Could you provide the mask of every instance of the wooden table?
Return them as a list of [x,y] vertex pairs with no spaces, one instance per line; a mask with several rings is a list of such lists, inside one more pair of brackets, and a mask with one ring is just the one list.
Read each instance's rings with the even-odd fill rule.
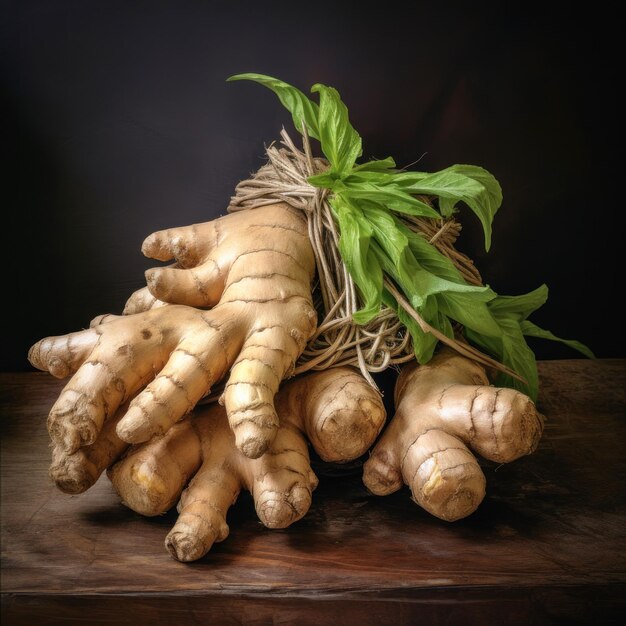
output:
[[199,562],[184,565],[168,557],[162,542],[175,517],[173,513],[157,518],[145,519],[122,506],[105,477],[82,496],[72,497],[57,492],[47,477],[48,454],[45,416],[61,384],[43,373],[0,374],[2,447],[2,624],[111,624],[115,623],[188,624],[452,624],[613,623],[624,612],[626,589],[626,417],[625,412],[626,360],[544,362],[539,365],[543,391],[539,405],[548,418],[545,434],[537,453],[507,466],[485,465],[489,494],[476,515],[451,525],[428,516],[410,501],[407,490],[384,499],[369,495],[356,474],[323,479],[306,518],[285,531],[268,531],[257,521],[249,496],[242,497],[229,516],[231,535]]

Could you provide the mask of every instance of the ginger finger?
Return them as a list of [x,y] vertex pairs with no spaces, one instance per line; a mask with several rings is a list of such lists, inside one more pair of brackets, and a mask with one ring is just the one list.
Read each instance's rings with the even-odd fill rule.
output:
[[150,292],[147,287],[144,287],[131,294],[126,303],[123,311],[123,315],[130,315],[146,311],[166,305],[166,303],[154,297]]
[[[174,426],[163,437],[156,437],[147,443],[131,448],[126,456],[108,469],[108,476],[121,497],[124,504],[138,513],[148,516],[160,515],[175,505],[188,480],[196,473],[202,461],[201,439],[195,414],[183,420]],[[209,429],[211,425],[210,419],[208,423]]]
[[322,460],[337,463],[344,463],[357,458],[365,453],[376,439],[383,427],[386,415],[380,394],[368,384],[357,370],[350,367],[341,367],[315,372],[310,389],[302,384],[291,384],[286,386],[279,396],[278,411],[283,421],[287,415],[292,422],[297,420],[297,415],[301,416],[307,437]]
[[217,264],[205,263],[197,267],[183,269],[175,267],[155,268],[147,270],[145,274],[149,292],[159,301],[185,304],[197,307],[212,307],[218,303],[224,289],[224,274]]
[[530,453],[536,448],[543,429],[543,421],[531,400],[516,390],[492,388],[482,367],[474,362],[444,349],[425,366],[412,365],[404,369],[396,384],[396,414],[364,466],[363,482],[375,494],[384,495],[397,490],[404,484],[408,484],[417,503],[437,517],[451,521],[467,516],[477,508],[485,495],[485,478],[476,460],[470,452],[468,446],[489,460],[508,462]]
[[236,438],[237,446],[249,458],[258,458],[264,452],[278,427],[279,421],[274,405],[273,399],[282,380],[295,363],[294,355],[299,354],[304,347],[302,333],[287,329],[279,325],[268,326],[260,325],[260,328],[249,335],[232,369],[230,378],[224,389],[223,400],[228,412],[229,421]]
[[228,465],[223,466],[217,465],[211,469],[202,469],[194,478],[187,489],[183,491],[178,509],[179,515],[176,523],[166,537],[165,546],[169,553],[179,561],[187,562],[199,559],[207,553],[214,543],[223,541],[229,535],[229,528],[226,522],[227,511],[236,500],[240,491],[240,481]]
[[114,314],[107,313],[105,314],[98,315],[92,319],[89,325],[89,328],[95,328],[104,324],[106,324],[121,318],[122,317]]
[[192,267],[202,262],[211,250],[219,245],[220,219],[208,222],[158,231],[148,236],[142,244],[142,253],[147,257],[162,261],[168,261],[175,258],[182,267]]
[[47,371],[57,378],[63,378],[71,374],[75,373],[97,344],[100,336],[96,330],[74,332],[61,337],[50,337],[43,339],[32,346],[28,353],[28,359],[33,366],[39,369]]
[[123,406],[113,418],[107,421],[93,444],[81,447],[74,453],[68,454],[65,448],[59,445],[54,445],[52,449],[52,462],[49,471],[50,476],[60,490],[69,494],[77,494],[86,491],[97,481],[101,474],[119,458],[130,445],[126,442],[120,439],[116,432],[117,423],[126,410]]
[[252,460],[244,465],[244,483],[253,496],[256,512],[262,523],[269,528],[285,528],[303,517],[310,508],[313,490],[317,487],[318,480],[311,468],[306,441],[299,427],[285,420],[285,424],[281,426],[268,451],[261,458]]

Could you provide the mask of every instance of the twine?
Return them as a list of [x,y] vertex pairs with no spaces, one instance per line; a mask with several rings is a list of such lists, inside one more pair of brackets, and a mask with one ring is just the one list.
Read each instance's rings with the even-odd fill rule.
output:
[[[356,325],[351,317],[360,307],[358,291],[340,255],[338,247],[339,235],[328,201],[329,190],[314,187],[308,183],[308,177],[326,171],[330,165],[326,160],[313,157],[307,135],[303,135],[303,150],[298,149],[283,128],[280,145],[272,144],[265,150],[269,161],[248,179],[238,183],[228,208],[229,212],[252,209],[283,201],[307,215],[308,231],[317,266],[317,284],[313,287],[314,303],[321,321],[296,365],[294,375],[313,369],[320,370],[343,365],[356,365],[372,386],[377,388],[371,374],[415,359],[409,332],[399,319],[395,311],[383,305],[378,315],[366,325]],[[481,277],[471,260],[453,247],[462,226],[453,218],[435,219],[407,216],[398,216],[407,227],[427,240],[452,261],[468,284],[482,285]],[[387,279],[384,285],[407,312],[420,324],[421,328],[470,358],[518,377],[515,373],[477,350],[460,339],[450,339],[426,323]],[[420,197],[424,201],[430,203],[428,198]]]

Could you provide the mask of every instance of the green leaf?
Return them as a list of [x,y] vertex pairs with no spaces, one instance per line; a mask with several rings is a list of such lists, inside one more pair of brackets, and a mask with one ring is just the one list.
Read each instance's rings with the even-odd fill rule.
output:
[[320,97],[319,112],[319,135],[322,151],[331,164],[331,170],[342,176],[346,175],[353,167],[356,160],[362,153],[362,143],[361,138],[349,122],[348,110],[335,89],[321,84],[317,84],[312,87],[311,92],[318,92]]
[[516,372],[526,380],[527,384],[502,373],[498,373],[495,385],[511,387],[529,395],[535,401],[538,393],[538,378],[535,355],[528,346],[520,329],[519,322],[511,317],[503,316],[497,320],[501,330],[500,337],[490,337],[476,332],[468,328],[465,329],[466,337],[473,343],[494,356],[501,362]]
[[315,175],[310,176],[307,180],[311,185],[315,187],[328,189],[332,189],[335,184],[337,180],[337,175],[333,173],[325,172]]
[[540,287],[526,294],[515,296],[502,296],[498,295],[489,305],[491,310],[494,315],[503,314],[511,314],[520,321],[525,320],[528,316],[539,308],[547,301],[548,295],[548,287],[543,283]]
[[449,338],[454,338],[454,330],[450,322],[449,318],[440,312],[438,312],[438,323],[434,325]]
[[355,167],[350,174],[342,179],[345,185],[356,198],[367,199],[377,202],[396,212],[435,219],[440,219],[441,215],[429,204],[409,193],[397,179],[400,173],[380,170],[375,171],[359,170]]
[[266,75],[253,73],[244,73],[231,76],[226,81],[250,80],[258,83],[270,89],[276,94],[283,105],[289,110],[292,115],[294,125],[298,132],[302,132],[304,122],[308,134],[316,139],[320,139],[320,132],[318,124],[319,108],[317,104],[311,100],[302,92],[298,89],[278,79]]
[[395,160],[391,157],[387,157],[386,159],[380,160],[372,160],[362,164],[355,166],[352,171],[355,172],[376,172],[383,171],[396,168]]
[[354,282],[358,288],[363,302],[363,307],[352,316],[356,324],[366,324],[379,313],[382,300],[383,278],[381,267],[370,247],[372,235],[372,228],[360,214],[359,210],[354,208],[340,196],[334,196],[329,200],[331,208],[339,226],[340,234],[339,251]]
[[424,236],[418,233],[412,231],[403,224],[399,222],[398,226],[408,239],[410,248],[416,259],[424,269],[440,277],[450,281],[465,284],[465,281],[459,271],[451,260],[442,254],[434,245],[430,244]]
[[455,204],[460,201],[468,205],[480,219],[483,227],[485,238],[485,246],[488,251],[491,244],[491,224],[496,213],[502,202],[502,194],[500,186],[496,179],[487,171],[477,166],[465,165],[454,165],[441,171],[431,174],[409,172],[398,175],[401,179],[404,191],[414,194],[437,195],[440,199],[440,210],[445,217],[451,215]]
[[495,295],[489,290],[482,293],[478,292],[470,293],[457,293],[450,291],[437,294],[437,299],[440,311],[472,330],[488,337],[498,337],[501,333],[498,323],[487,306],[487,300]]
[[373,236],[378,246],[373,248],[384,270],[390,273],[415,308],[421,310],[427,297],[442,292],[470,293],[477,299],[484,302],[493,298],[495,294],[487,287],[479,287],[460,282],[453,282],[432,273],[421,267],[410,248],[408,238],[403,231],[399,222],[396,218],[382,207],[370,202],[362,204],[363,215],[371,225],[373,230]]
[[383,186],[393,182],[395,176],[393,172],[381,170],[372,171],[366,170],[359,170],[355,168],[346,176],[342,178],[346,185],[356,188],[360,185],[365,184],[371,184]]
[[537,400],[539,383],[535,355],[526,342],[517,322],[509,318],[499,319],[503,334],[503,345],[502,362],[524,378],[527,384],[512,378],[504,374],[499,374],[495,382],[501,386],[509,386],[529,395],[533,400]]
[[439,209],[443,217],[449,217],[453,215],[456,211],[457,198],[453,198],[439,197]]
[[436,337],[430,333],[425,333],[417,323],[403,308],[398,307],[397,314],[399,319],[407,328],[410,332],[414,351],[416,359],[420,364],[426,364],[432,357],[437,345],[438,341]]
[[427,172],[413,171],[400,171],[395,174],[393,179],[395,183],[405,188],[409,188],[414,185],[418,184],[421,180],[431,175]]
[[566,339],[559,338],[551,332],[543,329],[528,320],[521,321],[520,328],[524,335],[529,336],[557,341],[562,343],[590,358],[595,358],[594,353],[586,346],[582,343],[576,340]]
[[440,218],[440,215],[430,206],[424,202],[391,185],[381,186],[366,182],[351,185],[349,181],[352,175],[343,181],[346,186],[346,195],[355,200],[368,200],[387,207],[390,210],[415,216],[429,217],[435,219]]
[[372,226],[374,242],[372,248],[384,272],[393,278],[407,297],[411,299],[411,304],[420,311],[426,304],[426,300],[429,294],[416,287],[416,274],[424,273],[419,267],[410,250],[406,237],[398,230],[393,227],[393,216],[370,202],[362,208],[364,216]]

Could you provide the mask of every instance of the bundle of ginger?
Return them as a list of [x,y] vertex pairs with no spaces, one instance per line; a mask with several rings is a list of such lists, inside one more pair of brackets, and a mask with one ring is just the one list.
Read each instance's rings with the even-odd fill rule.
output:
[[[306,220],[286,205],[272,205],[262,209],[230,215],[210,223],[156,233],[147,239],[143,251],[164,261],[176,255],[178,269],[165,268],[148,271],[148,294],[144,289],[130,298],[127,315],[96,318],[89,330],[41,340],[29,351],[32,364],[59,377],[74,374],[50,412],[48,426],[54,444],[51,476],[61,490],[78,494],[93,485],[105,468],[125,504],[143,515],[161,515],[179,500],[179,520],[165,541],[174,557],[185,561],[199,558],[229,533],[225,515],[243,486],[252,493],[260,520],[269,528],[283,528],[306,514],[317,480],[309,464],[307,439],[324,461],[344,462],[359,457],[371,447],[384,425],[385,414],[380,395],[353,367],[334,368],[295,377],[275,395],[315,327],[311,304],[312,252],[303,235]],[[475,510],[485,494],[485,479],[468,446],[488,459],[507,462],[535,449],[543,426],[531,400],[516,390],[490,387],[482,366],[447,349],[438,354],[426,366],[405,366],[396,386],[396,413],[365,464],[363,480],[372,493],[384,495],[408,484],[417,503],[445,520],[460,519]],[[221,406],[193,409],[214,383],[230,368]],[[183,304],[164,304],[162,300],[184,301],[187,293],[194,305],[201,295],[212,308],[206,310]],[[276,227],[284,231],[280,239],[271,235]]]
[[[544,425],[532,399],[517,389],[490,386],[483,364],[499,366],[504,381],[536,391],[531,367],[513,371],[509,355],[523,331],[540,333],[526,318],[543,294],[501,298],[488,288],[466,280],[453,255],[431,244],[412,227],[433,218],[435,202],[421,194],[438,194],[438,221],[453,209],[454,199],[466,201],[479,215],[488,234],[497,203],[488,174],[442,176],[396,172],[391,160],[354,165],[361,148],[335,91],[319,85],[320,107],[283,82],[254,75],[254,79],[273,88],[292,112],[297,127],[322,140],[325,173],[309,176],[310,185],[290,194],[259,193],[254,208],[240,210],[210,222],[153,233],[141,248],[148,257],[175,264],[147,271],[147,287],[132,295],[122,316],[106,315],[96,318],[87,330],[41,340],[29,352],[30,363],[58,377],[72,376],[49,413],[48,428],[53,444],[52,478],[62,491],[77,494],[89,488],[105,470],[125,504],[143,515],[158,515],[178,503],[179,519],[165,540],[170,553],[182,562],[197,559],[228,535],[227,512],[243,487],[252,493],[259,518],[268,528],[284,528],[307,513],[317,481],[310,465],[307,440],[324,461],[345,462],[372,450],[363,467],[363,482],[373,494],[386,495],[408,485],[415,501],[438,518],[453,521],[473,513],[485,495],[485,478],[473,452],[496,462],[506,463],[535,450]],[[355,328],[382,319],[393,334],[372,339],[375,346],[399,343],[395,362],[407,362],[396,382],[394,415],[378,440],[386,418],[381,398],[368,373],[377,369],[375,349],[365,350]],[[341,258],[347,287],[342,295],[324,284],[314,304],[313,288],[328,270],[316,244],[322,235],[310,212],[296,205],[305,197],[328,210],[324,228],[338,240],[334,260]],[[335,354],[333,367],[301,374],[281,386],[294,373],[313,369],[324,360],[314,355],[305,368],[298,358],[319,339],[318,312],[327,316],[321,326],[332,330],[352,323],[344,348],[355,357],[347,365]],[[225,376],[219,404],[197,406]],[[475,348],[453,334],[451,323],[462,323]],[[478,350],[495,345],[490,357]],[[386,214],[379,205],[383,200],[391,207]],[[397,213],[419,217],[402,221]],[[449,346],[434,352],[438,341]]]

